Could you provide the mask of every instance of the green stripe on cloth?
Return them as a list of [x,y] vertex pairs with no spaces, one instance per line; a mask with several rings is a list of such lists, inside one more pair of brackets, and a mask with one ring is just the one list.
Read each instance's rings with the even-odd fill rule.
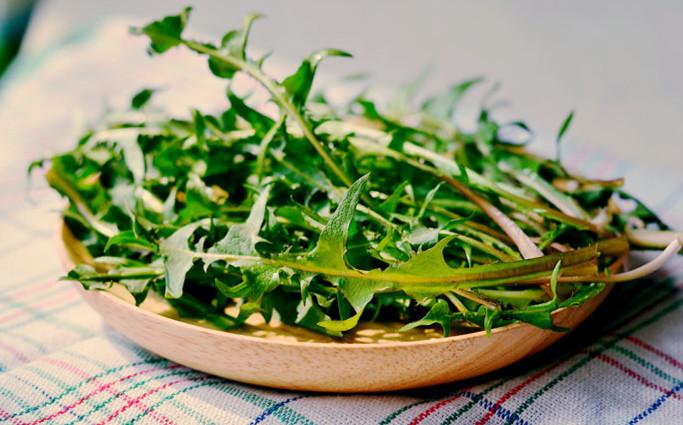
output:
[[444,425],[449,425],[454,423],[464,414],[472,408],[483,398],[493,391],[505,384],[509,379],[502,379],[493,385],[489,387],[470,400],[468,403],[447,417],[442,423]]
[[[210,378],[203,382],[194,384],[167,395],[153,404],[146,410],[129,421],[128,423],[135,423],[141,419],[152,410],[157,408],[176,397],[198,388],[228,386],[225,388],[216,388],[222,393],[234,396],[258,406],[262,408],[269,408],[278,403],[276,402],[247,390],[240,388],[239,384],[234,384],[221,378]],[[272,414],[285,424],[315,425],[316,423],[286,406],[279,411]],[[186,408],[190,409],[190,407],[186,405]]]
[[[153,356],[135,346],[126,344],[135,355],[143,357],[142,361],[130,363],[107,369],[97,374],[91,376],[75,385],[70,386],[62,380],[40,367],[32,367],[33,372],[44,381],[51,382],[64,390],[61,394],[53,396],[43,391],[46,401],[34,406],[22,405],[23,410],[5,417],[2,419],[10,419],[28,414],[32,414],[42,408],[52,406],[60,402],[65,396],[74,395],[80,398],[86,397],[87,404],[91,404],[89,397],[78,390],[84,386],[99,379],[133,367],[157,364],[171,364],[166,360]],[[99,413],[107,410],[107,406],[124,393],[156,382],[167,377],[180,376],[207,377],[200,373],[186,369],[181,371],[172,372],[162,376],[152,376],[125,388],[119,390],[105,401],[92,405],[88,412],[76,415],[76,420],[81,421],[95,412]],[[269,408],[278,403],[269,399],[239,388],[220,389],[225,394],[231,395],[256,405],[261,408]],[[187,391],[183,389],[182,391],[163,398],[156,405],[160,405],[168,401],[172,401],[175,407],[194,417],[202,415],[185,404],[176,402],[172,398]],[[274,412],[273,416],[287,418],[293,417],[300,423],[314,423],[302,416],[290,410],[283,408],[281,412]],[[93,364],[101,363],[87,359],[79,353],[67,351],[66,353],[80,361],[86,361]],[[40,390],[38,384],[26,381],[36,390]],[[71,414],[72,408],[63,413]],[[223,380],[226,385],[235,385]],[[15,400],[21,402],[21,398]]]
[[[118,400],[121,396],[141,387],[143,387],[149,383],[156,383],[168,378],[172,378],[179,377],[191,379],[199,379],[203,377],[203,375],[189,369],[184,368],[179,370],[175,370],[166,374],[156,375],[146,378],[126,387],[119,387],[116,392],[106,399],[94,405],[91,409],[76,416],[76,421],[81,422],[90,423],[93,421],[83,421],[88,417],[94,414],[99,413],[107,406],[114,401]],[[165,369],[159,369],[159,371],[163,371]]]
[[84,380],[80,381],[75,385],[68,385],[61,379],[49,374],[37,366],[33,366],[28,369],[43,379],[47,377],[47,380],[54,383],[62,388],[62,392],[56,395],[50,395],[46,394],[46,400],[38,405],[22,407],[25,409],[10,415],[4,419],[9,419],[33,413],[41,409],[59,403],[65,397],[73,393],[81,395],[77,391],[82,387],[96,380],[126,369],[146,364],[165,363],[169,362],[164,359],[159,358],[152,360],[144,360],[137,362],[129,363],[107,369]]
[[513,418],[517,418],[536,401],[553,387],[558,384],[594,359],[597,355],[610,348],[621,340],[641,329],[655,322],[670,313],[678,309],[683,303],[683,298],[675,301],[664,308],[649,318],[641,322],[616,336],[610,341],[606,343],[602,343],[600,348],[592,352],[573,365],[565,371],[546,384],[521,404],[515,411],[512,418],[506,423],[513,423]]
[[[608,298],[611,304],[621,298],[625,299],[627,303],[616,318],[612,318],[606,325],[601,327],[596,333],[601,334],[608,332],[611,329],[615,329],[635,317],[643,311],[666,298],[673,290],[665,284],[673,281],[670,278],[658,284],[648,286],[645,291],[640,291],[642,296],[648,297],[650,293],[658,296],[645,305],[629,295],[637,291],[636,285],[630,284],[627,288],[622,288],[622,293],[611,295],[611,300]],[[544,364],[528,371],[528,375],[546,368],[552,368],[576,354],[573,350],[556,358],[556,360],[550,364]],[[443,424],[449,424],[453,423],[478,403],[473,400],[445,419]],[[489,387],[480,393],[483,397],[501,386],[507,381],[504,379]],[[639,305],[642,309],[630,309],[630,305]],[[566,338],[575,337],[574,333]],[[662,292],[664,295],[660,296]]]
[[64,304],[52,308],[39,311],[32,311],[32,316],[22,320],[22,321],[11,323],[11,325],[4,328],[0,328],[0,332],[3,332],[7,330],[16,329],[37,320],[47,321],[66,328],[80,334],[84,339],[93,335],[92,331],[72,323],[56,319],[54,315],[84,303],[82,299],[78,298]]
[[404,406],[393,412],[386,417],[377,424],[380,425],[387,425],[391,423],[395,419],[403,413],[412,408],[421,405],[429,403],[435,400],[420,400],[422,401],[415,402]]
[[639,356],[635,353],[625,348],[618,345],[615,345],[612,349],[633,361],[643,367],[657,376],[670,382],[675,384],[681,381],[680,380],[668,374],[662,370],[652,363],[643,358]]

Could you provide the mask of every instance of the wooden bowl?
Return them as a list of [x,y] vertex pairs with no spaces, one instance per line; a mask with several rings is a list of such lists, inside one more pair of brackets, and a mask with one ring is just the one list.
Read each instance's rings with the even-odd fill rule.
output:
[[[190,368],[236,381],[283,389],[328,392],[375,392],[414,388],[446,383],[478,376],[507,366],[539,351],[561,338],[565,334],[540,329],[527,324],[520,323],[494,329],[489,336],[480,331],[443,338],[424,331],[406,335],[396,333],[397,327],[370,325],[348,340],[340,341],[282,325],[271,326],[263,323],[254,323],[238,333],[210,329],[206,324],[182,320],[158,297],[153,297],[138,307],[118,291],[88,291],[77,285],[82,295],[91,307],[96,310],[111,327],[140,346],[158,355]],[[560,309],[553,314],[554,322],[560,326],[573,329],[591,314],[604,300],[611,289],[609,285],[602,293],[579,307]],[[82,262],[89,254],[63,225],[61,251],[65,265]]]

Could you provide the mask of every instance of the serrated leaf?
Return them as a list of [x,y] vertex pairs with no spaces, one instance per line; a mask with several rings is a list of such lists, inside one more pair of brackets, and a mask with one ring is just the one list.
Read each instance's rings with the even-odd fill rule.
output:
[[[222,38],[219,52],[227,56],[237,57],[243,61],[247,60],[246,50],[249,34],[254,21],[263,16],[259,14],[250,14],[245,17],[242,28],[238,30],[232,30],[226,33]],[[208,62],[211,72],[218,77],[229,79],[233,77],[235,73],[241,70],[241,67],[233,63],[221,60],[214,57],[209,57]]]
[[150,40],[150,51],[157,53],[163,53],[172,48],[179,45],[182,41],[181,37],[187,23],[192,7],[187,7],[178,15],[168,16],[158,21],[155,21],[141,28],[134,28],[133,33],[144,34],[148,36]]
[[445,261],[443,252],[446,247],[455,237],[449,236],[440,241],[432,247],[415,255],[405,262],[391,268],[387,270],[391,272],[396,272],[409,275],[422,276],[427,275],[435,277],[447,277],[453,275],[455,269],[449,265]]
[[296,311],[297,315],[295,321],[297,325],[333,336],[339,337],[342,336],[341,331],[331,329],[327,329],[319,325],[319,323],[329,321],[332,319],[327,315],[321,309],[315,302],[312,297],[309,297],[302,299],[297,306]]
[[[270,192],[270,187],[266,187],[257,197],[252,207],[249,215],[244,223],[235,224],[230,227],[225,237],[208,250],[209,253],[239,255],[244,256],[248,256],[256,254],[255,246],[259,239],[258,235],[265,216],[266,206]],[[205,260],[207,266],[216,260],[206,259]],[[239,261],[233,261],[232,264],[238,266],[243,264]]]
[[346,241],[348,237],[349,227],[359,201],[361,194],[364,190],[370,175],[364,175],[351,185],[335,211],[331,216],[320,234],[316,247],[308,257],[308,261],[326,265],[326,266],[338,269],[348,269],[344,256],[346,249]]
[[180,298],[183,294],[183,288],[186,275],[192,266],[195,257],[189,249],[188,244],[189,239],[202,223],[196,222],[184,226],[177,230],[168,238],[162,240],[159,246],[161,255],[165,258],[164,263],[166,286],[165,296],[169,298]]
[[[192,116],[173,117],[158,109],[144,109],[154,90],[145,88],[132,98],[129,111],[115,112],[75,141],[74,149],[49,159],[53,166],[47,176],[49,183],[70,201],[63,215],[86,263],[95,267],[76,268],[68,275],[92,290],[124,284],[140,303],[150,289],[166,296],[181,316],[198,318],[226,330],[240,326],[252,314],[261,314],[267,321],[276,313],[284,323],[336,336],[355,328],[362,319],[412,322],[424,315],[417,325],[440,324],[447,334],[451,321],[475,323],[487,331],[517,321],[555,330],[551,314],[561,306],[579,304],[598,294],[604,286],[586,283],[564,283],[558,296],[560,267],[571,278],[590,281],[610,272],[608,266],[631,249],[625,239],[613,238],[631,224],[646,228],[664,224],[640,202],[618,202],[620,184],[572,175],[558,163],[537,156],[519,144],[531,137],[528,125],[520,122],[498,122],[487,99],[482,102],[477,129],[463,128],[453,119],[462,97],[479,79],[468,80],[425,102],[421,111],[411,106],[418,84],[412,84],[391,106],[379,107],[363,93],[344,106],[322,93],[308,104],[320,59],[346,53],[327,49],[306,58],[290,77],[278,81],[262,69],[262,60],[248,56],[246,48],[254,15],[247,16],[243,27],[212,43],[183,38],[189,9],[136,30],[149,38],[151,53],[162,53],[179,44],[209,60],[210,71],[224,79],[239,73],[254,80],[271,97],[261,104],[278,109],[278,124],[250,101],[228,92],[229,107],[209,113],[188,108]],[[362,180],[354,184],[352,176],[373,173],[372,192]],[[563,122],[557,137],[559,146],[574,116],[570,114]],[[233,305],[241,310],[237,318],[226,315],[225,308]],[[441,180],[450,186],[434,195]],[[533,251],[538,236],[544,253]],[[532,173],[515,180],[511,178],[527,169]],[[272,186],[266,208],[264,189]],[[540,256],[524,262],[514,243],[526,257]],[[200,258],[207,268],[193,262]],[[114,257],[103,256],[108,249]]]
[[354,309],[357,312],[363,310],[365,307],[372,299],[377,292],[383,291],[395,287],[393,283],[386,281],[371,280],[348,278],[344,278],[339,280],[339,287],[342,293]]

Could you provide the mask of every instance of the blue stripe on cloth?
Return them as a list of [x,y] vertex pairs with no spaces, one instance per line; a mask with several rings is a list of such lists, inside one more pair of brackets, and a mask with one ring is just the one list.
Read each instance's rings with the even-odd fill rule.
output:
[[292,397],[277,403],[265,410],[250,423],[250,425],[256,425],[264,421],[268,417],[274,413],[279,409],[285,405],[292,402],[301,399],[307,396],[301,395],[303,396]]
[[683,388],[683,381],[666,393],[662,395],[652,404],[642,412],[637,415],[632,419],[628,423],[629,425],[638,423],[654,412],[661,407],[664,403],[668,399]]

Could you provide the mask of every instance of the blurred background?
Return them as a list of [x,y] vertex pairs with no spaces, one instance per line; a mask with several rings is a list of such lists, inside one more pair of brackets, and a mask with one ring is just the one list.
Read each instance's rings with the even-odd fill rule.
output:
[[[293,64],[309,52],[320,47],[337,47],[354,53],[355,60],[335,60],[325,64],[323,71],[340,75],[367,72],[380,84],[390,87],[410,80],[427,69],[431,70],[426,90],[435,90],[461,79],[481,75],[503,84],[496,97],[509,101],[508,109],[537,128],[555,132],[569,110],[577,111],[569,137],[612,151],[618,150],[621,157],[646,164],[680,168],[683,155],[683,1],[641,1],[597,2],[586,0],[567,2],[519,1],[358,1],[326,2],[310,0],[264,1],[89,0],[0,0],[0,73],[18,48],[25,25],[30,21],[17,62],[33,60],[62,45],[77,42],[80,36],[111,18],[125,16],[133,23],[177,12],[188,3],[195,6],[190,27],[204,34],[219,38],[225,30],[238,26],[244,14],[256,10],[267,14],[267,20],[257,23],[251,45],[263,51],[273,50],[278,59]],[[15,62],[0,82],[0,90],[27,71]],[[106,89],[97,95],[107,96]]]

